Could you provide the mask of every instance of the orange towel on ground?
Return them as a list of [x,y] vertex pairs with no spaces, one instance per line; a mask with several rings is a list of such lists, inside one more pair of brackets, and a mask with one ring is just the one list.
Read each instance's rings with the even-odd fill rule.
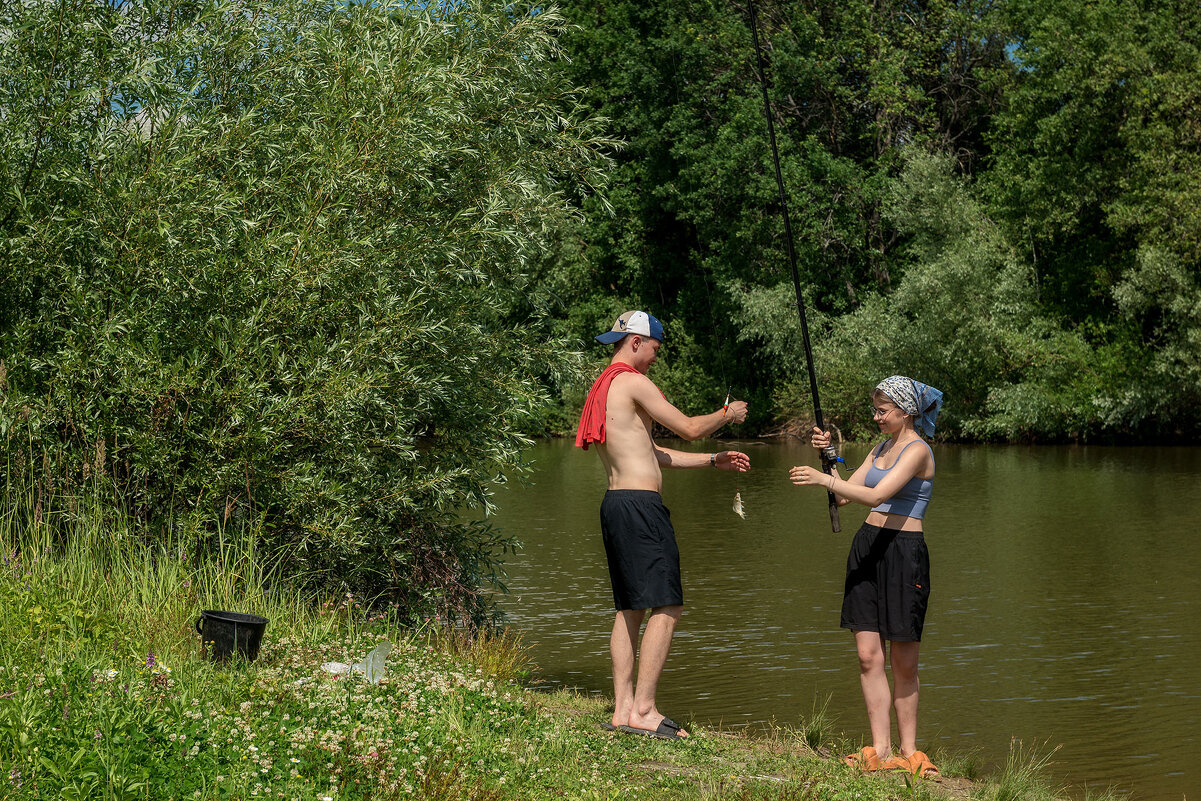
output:
[[618,375],[625,372],[638,372],[634,367],[621,361],[608,366],[595,381],[590,390],[581,413],[575,441],[576,446],[587,450],[590,443],[594,442],[605,443],[605,428],[607,396],[612,380]]

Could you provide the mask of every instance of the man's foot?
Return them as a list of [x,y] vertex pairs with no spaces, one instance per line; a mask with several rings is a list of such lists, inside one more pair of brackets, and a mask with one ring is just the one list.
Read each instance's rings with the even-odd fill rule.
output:
[[660,713],[656,708],[652,707],[651,711],[644,715],[639,715],[631,709],[625,727],[643,731],[656,731],[665,719],[670,726],[675,726],[681,733],[677,737],[686,737],[690,734],[673,721]]
[[601,725],[603,729],[610,730],[617,730],[630,723],[631,714],[629,708],[623,710],[615,709],[609,723]]
[[671,740],[678,739],[685,739],[690,736],[681,726],[669,718],[663,717],[654,729],[631,726],[622,726],[618,727],[620,731],[639,735]]

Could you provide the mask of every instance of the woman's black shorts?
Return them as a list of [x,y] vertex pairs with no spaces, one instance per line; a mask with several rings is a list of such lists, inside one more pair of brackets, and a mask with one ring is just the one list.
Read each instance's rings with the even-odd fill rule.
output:
[[602,534],[610,573],[615,610],[638,610],[683,604],[679,556],[669,511],[663,504],[659,493],[647,490],[607,490],[600,511]]
[[922,532],[887,529],[865,523],[854,536],[847,562],[847,569],[841,618],[841,627],[857,631],[877,631],[885,640],[906,641],[921,641],[930,590],[929,557]]

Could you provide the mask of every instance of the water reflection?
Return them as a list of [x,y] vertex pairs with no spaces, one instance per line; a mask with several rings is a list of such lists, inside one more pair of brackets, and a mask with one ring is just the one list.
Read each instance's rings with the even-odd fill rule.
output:
[[[921,746],[977,750],[991,763],[1003,762],[1013,737],[1058,748],[1052,763],[1057,776],[1078,786],[1130,790],[1137,799],[1201,793],[1201,767],[1185,754],[1201,754],[1201,685],[1191,659],[1201,646],[1201,559],[1187,536],[1190,513],[1201,505],[1201,449],[938,447],[938,476],[926,527],[932,562],[932,593],[922,655]],[[799,443],[742,443],[753,458],[753,472],[741,476],[706,470],[671,472],[663,494],[676,526],[683,564],[686,611],[661,684],[660,707],[675,717],[735,727],[795,722],[827,697],[844,731],[856,739],[867,733],[851,637],[838,628],[845,550],[867,510],[844,506],[841,534],[830,532],[823,493],[791,487],[786,467],[813,459]],[[536,445],[533,484],[500,492],[497,525],[520,538],[526,547],[508,562],[510,595],[501,604],[523,632],[546,679],[600,693],[611,690],[606,641],[613,614],[597,515],[605,480],[598,459],[558,441]],[[740,520],[730,509],[735,489],[741,492],[748,519]],[[847,448],[848,464],[862,459],[867,449]]]

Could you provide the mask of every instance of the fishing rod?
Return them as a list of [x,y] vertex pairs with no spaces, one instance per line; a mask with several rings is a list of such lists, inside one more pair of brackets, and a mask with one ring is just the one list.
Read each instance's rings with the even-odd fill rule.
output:
[[[786,195],[780,164],[771,108],[766,81],[764,63],[758,32],[757,14],[754,0],[748,0],[750,22],[755,49],[759,78],[772,153],[776,179],[785,232],[785,237],[795,292],[797,309],[800,317],[804,349],[805,353],[817,427],[825,432],[825,427],[820,402],[805,307],[803,299]],[[831,445],[821,451],[821,463],[823,472],[833,476],[838,459],[836,450]],[[832,491],[827,490],[829,514],[833,533],[841,530],[837,499]]]

